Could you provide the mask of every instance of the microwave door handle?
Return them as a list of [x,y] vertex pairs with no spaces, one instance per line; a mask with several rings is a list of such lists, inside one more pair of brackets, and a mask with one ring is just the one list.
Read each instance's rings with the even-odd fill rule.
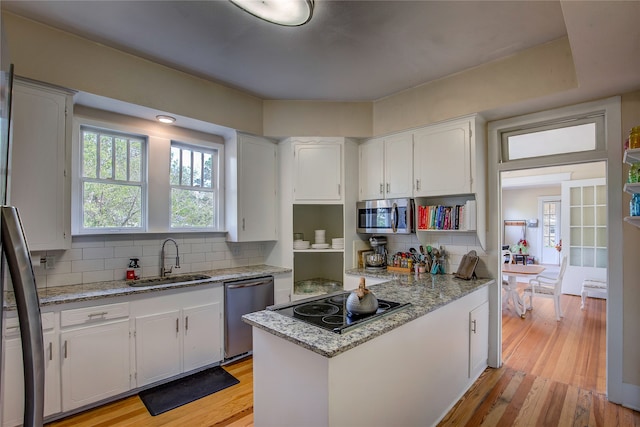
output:
[[397,233],[398,219],[398,208],[396,203],[393,203],[392,210],[392,222],[391,220],[392,229],[393,233]]

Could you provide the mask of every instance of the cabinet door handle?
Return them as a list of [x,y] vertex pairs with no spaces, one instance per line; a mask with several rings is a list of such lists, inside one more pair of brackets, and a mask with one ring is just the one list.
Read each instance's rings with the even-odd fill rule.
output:
[[52,342],[49,342],[49,360],[51,361],[53,360],[52,347]]
[[243,218],[242,221],[242,229],[244,232],[245,228],[245,218]]
[[386,189],[387,193],[390,193],[390,183],[387,183],[386,185]]
[[476,330],[476,320],[474,320],[476,319],[472,320],[471,325],[472,323],[471,330],[474,334],[477,333]]
[[189,318],[187,315],[185,318],[185,334],[188,331],[189,327]]
[[179,320],[180,319],[176,318],[176,334],[180,333],[179,332]]
[[416,190],[420,190],[420,180],[418,179],[416,179]]
[[101,317],[106,315],[109,313],[106,311],[102,311],[104,312],[100,312],[92,313],[88,314],[88,316],[91,320],[94,317]]
[[380,194],[383,194],[384,192],[384,185],[385,184],[381,183],[380,182],[379,189]]
[[64,343],[63,347],[64,355],[64,359],[67,359],[68,357],[68,349],[67,340],[65,340]]

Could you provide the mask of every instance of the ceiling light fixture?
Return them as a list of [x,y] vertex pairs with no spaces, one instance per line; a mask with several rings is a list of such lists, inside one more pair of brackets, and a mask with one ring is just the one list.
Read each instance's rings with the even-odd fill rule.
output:
[[157,115],[156,118],[156,120],[162,123],[170,124],[175,122],[176,120],[174,117],[166,115]]
[[247,12],[259,18],[271,23],[286,26],[299,26],[305,24],[311,19],[313,12],[314,0],[229,0],[235,5]]

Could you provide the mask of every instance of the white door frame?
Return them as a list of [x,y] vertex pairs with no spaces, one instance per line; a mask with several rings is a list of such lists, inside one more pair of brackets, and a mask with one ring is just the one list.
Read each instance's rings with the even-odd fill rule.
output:
[[[607,162],[607,182],[611,184],[607,196],[608,242],[622,242],[622,187],[621,183],[622,169],[622,150],[621,113],[620,96],[606,99],[488,123],[488,206],[494,206],[500,213],[502,209],[500,172],[548,166],[603,161]],[[501,163],[501,134],[507,130],[536,123],[551,123],[570,116],[604,113],[605,148],[595,151],[550,156],[542,161],[538,158]],[[607,396],[610,401],[620,404],[623,400],[623,291],[622,262],[623,254],[622,245],[610,245],[608,253],[608,288],[606,337],[607,343]],[[501,280],[497,280],[490,288],[489,304],[490,308],[489,366],[494,367],[502,366]],[[488,230],[497,230],[487,235],[488,269],[495,278],[500,277],[501,268],[500,247],[502,240],[502,228],[499,222],[501,215],[488,215]]]

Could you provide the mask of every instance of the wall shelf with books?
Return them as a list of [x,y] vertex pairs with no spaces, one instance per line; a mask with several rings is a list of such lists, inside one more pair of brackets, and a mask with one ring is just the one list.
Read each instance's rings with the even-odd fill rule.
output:
[[420,232],[475,232],[477,223],[477,212],[475,195],[464,195],[460,196],[429,198],[415,198],[415,220],[416,230]]

